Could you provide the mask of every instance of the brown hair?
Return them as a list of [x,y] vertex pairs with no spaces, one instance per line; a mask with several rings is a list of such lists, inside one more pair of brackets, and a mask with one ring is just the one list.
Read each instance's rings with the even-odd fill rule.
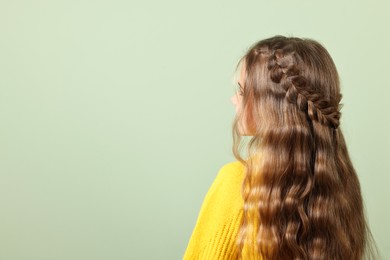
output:
[[[349,156],[344,137],[340,128],[340,103],[341,99],[339,78],[334,62],[325,48],[315,40],[292,37],[276,36],[255,43],[238,63],[245,67],[244,91],[241,110],[237,115],[233,124],[233,154],[245,167],[245,176],[242,186],[242,194],[244,202],[243,216],[238,240],[239,252],[254,237],[255,251],[265,259],[362,259],[367,250],[369,231],[365,218],[361,190],[358,178]],[[252,136],[247,146],[247,160],[240,155],[240,149],[243,140],[239,125],[243,122],[247,122]]]

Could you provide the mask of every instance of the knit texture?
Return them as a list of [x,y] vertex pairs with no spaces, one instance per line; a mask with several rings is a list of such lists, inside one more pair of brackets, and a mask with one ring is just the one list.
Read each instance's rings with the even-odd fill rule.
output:
[[[205,197],[199,213],[197,221],[183,258],[185,260],[200,260],[237,259],[237,254],[236,241],[240,226],[243,213],[243,200],[241,194],[241,188],[244,175],[244,166],[238,161],[225,164],[219,171],[214,181],[208,191]],[[254,254],[253,250],[249,250],[250,246],[244,246],[242,254],[242,259],[262,259]]]

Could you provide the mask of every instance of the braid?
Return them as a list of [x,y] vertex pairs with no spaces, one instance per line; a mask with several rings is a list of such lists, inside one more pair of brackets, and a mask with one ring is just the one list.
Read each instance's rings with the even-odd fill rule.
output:
[[316,121],[324,125],[332,127],[336,129],[339,125],[339,121],[341,113],[339,111],[339,107],[332,104],[330,100],[326,99],[319,94],[305,77],[301,75],[301,71],[299,62],[300,60],[299,56],[294,52],[289,53],[289,47],[287,46],[282,49],[275,50],[273,54],[270,55],[268,62],[268,69],[270,72],[271,80],[276,83],[281,83],[282,87],[286,90],[286,97],[288,101],[298,106],[300,110],[306,112],[311,120]]

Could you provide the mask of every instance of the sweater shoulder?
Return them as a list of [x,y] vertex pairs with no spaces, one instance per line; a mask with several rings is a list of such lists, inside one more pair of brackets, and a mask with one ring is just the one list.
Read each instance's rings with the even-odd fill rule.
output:
[[241,197],[240,193],[241,187],[242,182],[244,177],[244,166],[238,161],[234,161],[236,162],[231,162],[224,165],[220,168],[206,196],[206,201],[211,200],[223,200],[223,204],[230,203],[229,199],[233,197]]
[[184,260],[191,259],[232,259],[236,249],[235,242],[239,229],[243,212],[242,213],[243,202],[241,194],[241,189],[244,172],[244,167],[239,161],[227,163],[220,168],[214,181],[208,191],[203,202],[197,221],[188,245],[184,256]]
[[220,170],[229,171],[239,171],[243,170],[244,166],[243,165],[240,161],[232,161],[234,162],[230,162],[223,165],[220,169]]
[[216,182],[219,178],[221,182],[223,180],[228,181],[239,181],[243,179],[244,175],[244,166],[241,162],[237,161],[233,161],[235,162],[231,162],[227,163],[221,167],[220,168],[217,175],[216,180]]
[[232,213],[234,215],[239,214],[243,206],[243,201],[241,193],[241,188],[244,175],[244,167],[240,162],[236,161],[237,162],[231,162],[224,165],[220,168],[214,180],[205,196],[200,212],[200,216],[209,220],[213,219],[220,224],[225,220],[232,218]]

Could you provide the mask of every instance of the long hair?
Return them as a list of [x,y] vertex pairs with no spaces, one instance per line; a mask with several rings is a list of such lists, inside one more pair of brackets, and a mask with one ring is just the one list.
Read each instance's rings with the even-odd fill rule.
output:
[[[238,239],[238,252],[242,251],[245,245],[254,244],[253,250],[265,259],[362,259],[366,253],[369,230],[365,217],[361,190],[358,178],[349,156],[344,137],[340,128],[340,120],[341,98],[339,78],[334,62],[325,48],[315,40],[290,37],[277,36],[255,43],[240,60],[238,66],[245,68],[244,90],[241,110],[237,114],[233,124],[233,154],[245,167],[245,176],[242,186],[242,196],[244,201],[243,216]],[[250,134],[251,138],[246,146],[247,158],[241,157],[243,121]]]

